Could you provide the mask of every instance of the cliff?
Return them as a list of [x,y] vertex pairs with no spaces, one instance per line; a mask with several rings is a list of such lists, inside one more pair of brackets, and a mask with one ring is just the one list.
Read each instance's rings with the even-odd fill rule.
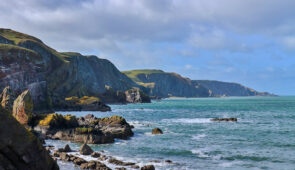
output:
[[209,80],[193,80],[192,83],[195,84],[199,84],[205,87],[211,91],[214,96],[271,96],[273,95],[267,92],[259,92],[250,88],[249,88],[237,83],[233,83],[217,81]]
[[271,96],[272,94],[265,92],[259,92],[252,89],[236,83],[232,83],[216,81],[202,80],[192,80],[188,78],[185,78],[178,74],[174,73],[168,73],[161,70],[132,70],[122,72],[125,74],[139,85],[141,85],[149,89],[147,93],[151,96],[158,97],[162,97],[164,98],[172,96],[175,97],[209,97],[232,96]]
[[25,169],[38,170],[42,169],[47,170],[57,170],[59,169],[55,161],[51,158],[49,154],[43,147],[40,141],[30,132],[17,122],[12,116],[12,114],[0,108],[0,169]]
[[147,88],[148,90],[147,94],[151,96],[163,98],[172,96],[179,97],[206,97],[210,96],[210,93],[208,89],[202,86],[197,84],[193,84],[191,80],[183,77],[178,74],[174,73],[167,73],[161,70],[131,70],[133,71],[128,71],[122,72],[125,74],[134,81],[138,84],[143,86]]
[[105,59],[101,59],[95,56],[85,56],[78,53],[70,52],[61,53],[49,47],[40,40],[32,36],[21,33],[8,29],[0,29],[0,91],[8,86],[18,95],[25,90],[29,89],[34,105],[34,112],[52,112],[52,107],[58,104],[64,103],[66,97],[75,97],[92,96],[99,97],[102,102],[115,103],[113,102],[122,103],[127,102],[124,92],[135,87],[143,88],[135,83],[129,78],[123,74],[109,61]]

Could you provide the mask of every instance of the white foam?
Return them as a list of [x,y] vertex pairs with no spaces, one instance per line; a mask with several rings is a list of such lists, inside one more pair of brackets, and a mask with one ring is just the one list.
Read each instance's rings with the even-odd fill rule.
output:
[[163,119],[162,121],[166,122],[181,123],[191,124],[200,123],[198,124],[203,123],[211,123],[210,119],[212,118],[181,118],[179,119]]
[[192,136],[192,139],[196,140],[200,140],[202,138],[206,137],[208,135],[202,134],[198,134],[200,135]]

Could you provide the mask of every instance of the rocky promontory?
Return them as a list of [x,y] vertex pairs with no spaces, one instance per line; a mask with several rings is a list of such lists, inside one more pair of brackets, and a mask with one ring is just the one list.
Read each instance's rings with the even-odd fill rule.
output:
[[93,115],[87,115],[83,117],[77,118],[74,116],[69,115],[63,116],[64,115],[54,113],[54,114],[45,115],[39,122],[37,126],[33,129],[43,135],[45,138],[54,139],[64,140],[81,143],[96,144],[113,143],[115,138],[122,139],[127,139],[133,135],[131,128],[131,126],[127,123],[125,119],[119,116],[114,116],[103,118],[97,118]]

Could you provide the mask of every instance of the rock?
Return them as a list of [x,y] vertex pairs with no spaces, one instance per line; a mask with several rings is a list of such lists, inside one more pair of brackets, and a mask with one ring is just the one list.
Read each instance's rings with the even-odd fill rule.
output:
[[172,163],[172,161],[170,160],[165,160],[166,163]]
[[90,148],[92,147],[90,147],[86,144],[83,144],[80,148],[80,154],[85,155],[91,155],[93,152],[94,151]]
[[90,162],[82,163],[80,166],[80,168],[83,169],[93,169],[108,170],[112,170],[104,164],[100,162],[96,161],[88,161]]
[[66,161],[70,161],[70,156],[67,154],[63,152],[61,152],[59,158],[60,156],[61,160]]
[[13,111],[12,113],[13,115],[21,124],[26,125],[30,124],[32,122],[30,122],[32,118],[33,104],[31,96],[28,90],[27,90],[17,97],[17,98],[14,102],[13,107]]
[[162,161],[159,160],[153,160],[149,162],[159,163]]
[[0,103],[2,107],[3,108],[9,111],[12,111],[13,105],[13,103],[16,98],[16,96],[14,92],[10,87],[11,86],[6,86],[8,87],[5,87],[3,91],[0,95]]
[[101,154],[97,152],[93,152],[91,155],[92,157],[97,158],[101,156]]
[[149,97],[149,96],[144,93],[138,88],[133,88],[131,89],[126,91],[125,93],[126,97],[126,101],[130,103],[150,103],[151,101]]
[[163,134],[162,130],[158,128],[154,128],[152,131],[152,134]]
[[135,165],[135,163],[129,162],[125,162],[118,160],[114,158],[110,158],[108,162],[112,164],[124,166],[130,166]]
[[76,158],[73,162],[77,165],[81,165],[82,164],[87,162],[83,159],[81,158],[80,158]]
[[148,165],[141,167],[141,170],[155,170],[155,167],[152,165]]
[[1,108],[0,109],[0,169],[31,169],[54,170],[58,170],[59,168],[57,164],[51,157],[42,145],[35,135],[25,129],[12,115],[12,114]]
[[138,169],[141,168],[137,165],[134,165],[130,167],[134,169]]
[[233,122],[237,122],[237,118],[216,118],[212,119],[209,120],[216,122],[217,120],[217,122],[224,121],[228,122],[229,121]]
[[115,170],[126,170],[126,168],[122,167],[118,167],[120,168],[115,168]]
[[67,143],[67,146],[66,144],[64,148],[59,148],[58,151],[61,152],[72,152],[72,151],[69,145]]

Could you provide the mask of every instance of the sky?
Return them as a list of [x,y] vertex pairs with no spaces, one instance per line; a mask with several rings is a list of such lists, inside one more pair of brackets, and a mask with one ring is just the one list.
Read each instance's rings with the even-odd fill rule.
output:
[[108,59],[116,65],[119,70],[142,69],[161,69],[168,72],[175,72],[191,79],[219,80],[240,83],[259,91],[266,91],[281,95],[295,95],[295,17],[295,0],[7,0],[0,0],[0,27],[8,28],[35,36],[51,47],[59,51],[73,51],[88,55],[93,54],[101,58]]

